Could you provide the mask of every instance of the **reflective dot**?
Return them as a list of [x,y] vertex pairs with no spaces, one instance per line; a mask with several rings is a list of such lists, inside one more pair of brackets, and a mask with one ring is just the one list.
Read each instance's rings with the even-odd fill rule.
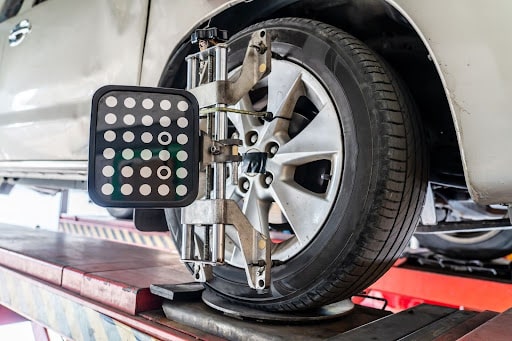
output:
[[169,127],[171,123],[171,119],[169,117],[165,116],[163,116],[159,121],[160,125],[163,127]]
[[160,179],[165,180],[169,179],[171,176],[172,175],[171,170],[168,166],[160,166],[157,170],[157,174]]
[[144,184],[140,186],[139,190],[140,194],[144,195],[145,196],[149,195],[151,192],[151,188],[148,184]]
[[169,194],[170,190],[168,186],[164,184],[158,187],[158,192],[161,196],[165,196]]
[[170,155],[169,151],[165,150],[161,150],[159,153],[159,157],[162,161],[166,161],[169,160],[171,155]]
[[152,100],[148,98],[142,101],[142,104],[143,108],[148,109],[149,109],[153,108],[154,104]]
[[177,121],[177,125],[181,128],[185,128],[187,127],[189,122],[188,123],[188,119],[184,117],[179,117]]
[[128,195],[132,194],[133,190],[133,187],[129,184],[123,184],[120,190],[123,195]]
[[177,142],[182,145],[186,144],[188,142],[188,138],[187,135],[183,134],[179,134],[177,137]]
[[185,101],[180,101],[177,106],[178,110],[182,111],[182,112],[186,111],[189,107],[188,103]]
[[114,189],[113,185],[112,185],[108,183],[106,184],[104,184],[101,188],[101,192],[105,195],[111,195],[113,193]]
[[153,139],[153,138],[152,134],[148,132],[144,132],[143,134],[142,132],[141,138],[142,142],[146,143],[150,143]]
[[116,133],[114,131],[110,130],[106,131],[105,130],[104,137],[105,141],[109,142],[113,142],[114,141],[116,137]]
[[115,155],[115,153],[114,149],[110,148],[106,148],[103,152],[103,155],[105,159],[113,159]]
[[117,104],[117,100],[114,96],[111,96],[107,97],[105,102],[108,107],[115,107]]
[[150,115],[147,115],[143,116],[141,121],[144,126],[149,126],[153,124],[153,119]]
[[121,170],[121,174],[125,177],[128,178],[132,176],[134,172],[132,167],[128,166],[124,166]]
[[169,110],[171,107],[171,102],[168,100],[162,100],[160,103],[160,108],[163,110]]
[[106,177],[111,177],[114,173],[114,168],[111,166],[105,166],[102,170],[102,174]]
[[134,151],[128,148],[122,151],[122,156],[125,160],[129,160],[133,158],[134,156]]
[[176,171],[176,176],[179,178],[183,179],[187,177],[188,173],[188,171],[184,168],[178,168]]
[[145,149],[141,151],[141,158],[146,161],[151,159],[153,155],[152,156],[152,151],[148,149]]
[[130,108],[130,109],[134,107],[135,107],[136,101],[131,97],[129,97],[124,100],[124,104],[126,108]]
[[180,185],[176,187],[176,193],[180,196],[184,196],[186,195],[188,191],[187,187],[183,185]]
[[107,113],[109,114],[105,115],[105,121],[106,123],[112,125],[110,124],[114,124],[117,120],[117,119],[116,115],[112,113]]
[[179,161],[186,161],[188,158],[188,154],[184,151],[181,151],[177,152],[176,156]]
[[128,125],[133,125],[135,122],[135,117],[133,115],[129,114],[128,114],[123,117],[123,122]]
[[166,132],[162,132],[158,135],[158,139],[159,143],[163,145],[167,145],[171,143],[172,139],[172,137],[170,133]]
[[130,131],[125,131],[127,132],[123,133],[123,140],[126,142],[133,142],[135,138],[135,135]]
[[142,167],[140,170],[140,175],[145,178],[149,178],[152,174],[151,168],[147,167]]

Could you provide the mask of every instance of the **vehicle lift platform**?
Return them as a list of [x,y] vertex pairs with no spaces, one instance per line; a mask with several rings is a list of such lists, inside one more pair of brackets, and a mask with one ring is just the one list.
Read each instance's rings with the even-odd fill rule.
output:
[[[97,239],[68,235],[64,233],[6,225],[0,225],[0,304],[34,322],[54,331],[66,338],[74,340],[247,340],[315,340],[328,339],[345,340],[495,340],[511,338],[512,332],[512,309],[500,313],[489,311],[480,312],[423,304],[395,314],[383,310],[355,305],[352,310],[340,317],[324,320],[313,319],[306,322],[288,322],[251,320],[226,315],[205,305],[198,296],[176,295],[174,301],[166,300],[151,293],[151,284],[184,284],[192,282],[192,278],[174,250],[164,251]],[[165,318],[164,309],[172,319]]]

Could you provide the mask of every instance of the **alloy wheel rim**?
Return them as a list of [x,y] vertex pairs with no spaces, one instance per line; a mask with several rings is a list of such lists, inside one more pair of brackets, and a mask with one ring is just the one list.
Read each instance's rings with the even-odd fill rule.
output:
[[[243,143],[239,150],[241,154],[253,151],[269,152],[265,174],[244,174],[240,166],[238,185],[228,185],[228,197],[238,202],[244,213],[256,229],[272,238],[278,232],[283,241],[272,244],[272,259],[285,262],[304,250],[321,230],[329,216],[341,183],[343,159],[342,132],[335,106],[323,84],[311,73],[296,63],[286,60],[272,60],[272,73],[254,87],[253,92],[266,93],[265,97],[255,98],[247,95],[238,103],[237,107],[245,110],[258,111],[264,110],[272,112],[276,118],[269,123],[255,117],[230,113],[228,117]],[[237,234],[233,226],[226,226],[226,260],[228,264],[238,267],[243,267],[243,259],[240,251]],[[281,219],[284,223],[275,224],[276,212],[281,214]],[[235,69],[231,74],[235,74],[239,69]]]

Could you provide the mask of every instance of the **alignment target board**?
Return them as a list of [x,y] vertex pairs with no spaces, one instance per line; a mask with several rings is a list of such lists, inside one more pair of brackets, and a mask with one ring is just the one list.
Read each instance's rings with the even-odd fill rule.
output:
[[110,207],[175,207],[186,206],[196,199],[198,190],[198,152],[199,128],[198,105],[195,97],[186,91],[174,89],[116,86],[107,86],[98,90],[93,97],[91,122],[89,164],[89,194],[97,204]]

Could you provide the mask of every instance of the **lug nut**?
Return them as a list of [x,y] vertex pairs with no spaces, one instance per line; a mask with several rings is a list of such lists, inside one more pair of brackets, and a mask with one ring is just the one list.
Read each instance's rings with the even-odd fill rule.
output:
[[265,177],[264,182],[266,186],[267,187],[271,185],[273,181],[273,177],[272,174],[268,173]]
[[249,180],[243,177],[241,178],[240,178],[238,183],[239,185],[239,187],[242,192],[243,193],[247,193],[250,188],[250,184]]
[[255,132],[251,132],[247,137],[248,146],[249,145],[255,145],[258,140],[258,134]]
[[273,155],[275,155],[276,154],[278,150],[278,146],[277,145],[273,145],[270,149],[270,153]]
[[273,142],[266,146],[266,151],[268,154],[270,158],[271,158],[276,155],[279,149],[279,145],[277,143]]

